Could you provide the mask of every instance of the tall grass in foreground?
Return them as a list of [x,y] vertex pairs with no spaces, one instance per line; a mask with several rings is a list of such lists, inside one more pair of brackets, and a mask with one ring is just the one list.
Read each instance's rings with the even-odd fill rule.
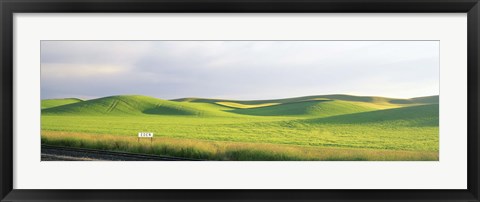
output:
[[247,161],[278,161],[286,160],[290,161],[311,160],[342,161],[435,161],[439,160],[438,151],[431,152],[427,151],[407,151],[360,149],[327,148],[296,146],[276,144],[209,141],[186,139],[179,139],[163,137],[154,138],[152,143],[147,139],[140,139],[140,141],[135,137],[78,133],[70,132],[42,131],[42,144],[81,148],[100,149],[105,150],[147,154],[163,155],[210,160]]

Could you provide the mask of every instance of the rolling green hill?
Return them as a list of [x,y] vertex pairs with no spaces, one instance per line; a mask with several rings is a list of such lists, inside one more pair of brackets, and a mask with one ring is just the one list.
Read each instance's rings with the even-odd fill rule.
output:
[[409,99],[416,103],[421,103],[428,104],[439,103],[439,96],[428,96],[424,97],[419,97]]
[[300,102],[312,100],[325,100],[325,99],[367,103],[386,106],[398,107],[398,105],[410,105],[417,104],[438,103],[439,96],[432,96],[422,97],[407,99],[402,99],[381,97],[375,96],[358,96],[339,94],[334,94],[330,95],[325,95],[307,96],[291,98],[280,99],[264,100],[237,100],[219,99],[197,98],[185,98],[175,99],[171,101],[183,102],[216,103],[236,103],[246,105],[253,105],[273,103],[278,103],[283,104],[287,103]]
[[55,107],[63,105],[65,105],[79,102],[83,101],[81,99],[73,98],[65,98],[63,99],[52,99],[42,100],[41,103],[41,108],[43,109]]
[[365,106],[352,102],[337,100],[308,100],[310,101],[293,102],[270,106],[254,108],[240,109],[235,109],[230,111],[232,112],[242,114],[260,116],[308,116],[323,117],[344,114],[348,114],[375,110],[377,109],[369,106]]
[[305,116],[326,117],[344,114],[348,114],[400,107],[419,105],[423,103],[438,103],[438,96],[423,97],[410,99],[397,99],[378,97],[367,97],[344,95],[336,95],[308,96],[295,98],[271,100],[255,100],[247,101],[229,100],[207,99],[187,98],[174,101],[164,100],[146,96],[134,95],[109,96],[107,97],[84,101],[72,98],[68,99],[42,100],[42,113],[46,115],[60,115],[64,114],[77,115],[187,115],[236,116],[240,115],[261,116]]
[[42,114],[47,115],[142,115],[140,114],[149,115],[147,114],[153,115],[157,114],[166,115],[222,115],[223,111],[219,110],[224,108],[213,104],[197,103],[183,103],[158,99],[152,97],[136,95],[123,95],[121,96],[113,96],[90,100],[46,109],[42,110]]

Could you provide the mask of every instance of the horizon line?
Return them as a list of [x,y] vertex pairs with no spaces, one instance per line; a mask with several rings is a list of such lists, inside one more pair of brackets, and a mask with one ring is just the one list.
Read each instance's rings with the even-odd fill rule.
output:
[[96,98],[85,99],[77,97],[71,97],[53,98],[41,99],[39,100],[43,100],[67,99],[79,99],[83,101],[90,100],[100,99],[103,98],[121,96],[143,96],[150,97],[163,100],[174,101],[184,99],[198,99],[219,100],[224,100],[245,101],[254,101],[275,100],[287,99],[296,98],[308,97],[319,96],[328,96],[339,95],[344,96],[365,97],[376,97],[394,99],[412,99],[426,97],[430,97],[439,96],[439,94],[430,95],[422,96],[418,96],[406,98],[390,97],[371,95],[365,95],[343,94],[328,94],[306,95],[302,96],[286,97],[279,98],[259,99],[235,99],[223,98],[219,98],[211,97],[213,98],[205,97],[183,97],[170,99],[158,98],[160,97],[138,94],[115,94],[117,95],[112,95],[96,97]]

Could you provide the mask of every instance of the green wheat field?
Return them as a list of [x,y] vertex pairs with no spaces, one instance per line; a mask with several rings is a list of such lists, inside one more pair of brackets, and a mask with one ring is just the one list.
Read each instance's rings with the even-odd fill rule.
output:
[[[404,99],[342,95],[322,95],[270,100],[253,100],[247,101],[199,98],[187,98],[172,100],[166,100],[140,95],[121,95],[89,100],[82,100],[74,98],[42,100],[41,132],[42,144],[148,154],[164,155],[209,160],[248,161],[297,161],[312,160],[341,161],[439,161],[439,96],[433,96]],[[138,132],[154,132],[154,137],[152,141],[147,138],[137,139]]]

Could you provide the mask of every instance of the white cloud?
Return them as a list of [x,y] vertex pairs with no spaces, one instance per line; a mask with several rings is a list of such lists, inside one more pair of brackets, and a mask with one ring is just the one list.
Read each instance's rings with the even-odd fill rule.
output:
[[126,67],[123,67],[118,65],[104,64],[79,64],[57,63],[47,63],[41,65],[41,74],[43,79],[66,79],[81,78],[86,79],[94,77],[113,77],[127,72],[130,70]]

